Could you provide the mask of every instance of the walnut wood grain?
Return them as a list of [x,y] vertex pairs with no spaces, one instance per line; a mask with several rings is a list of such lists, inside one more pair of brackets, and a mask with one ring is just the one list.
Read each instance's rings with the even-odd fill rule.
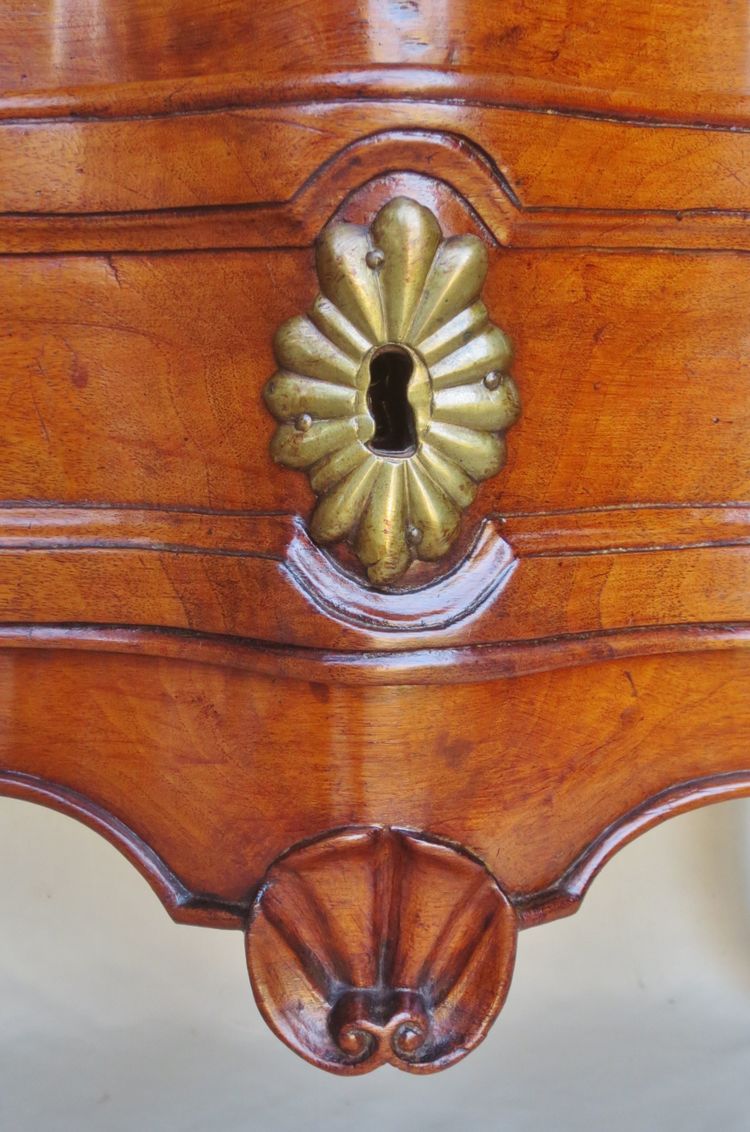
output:
[[642,627],[574,634],[522,641],[502,641],[490,645],[474,646],[338,651],[300,646],[283,646],[241,638],[140,626],[132,627],[83,624],[0,624],[0,640],[4,649],[34,647],[45,650],[96,651],[198,661],[277,678],[301,680],[317,684],[368,685],[470,683],[579,666],[611,659],[747,649],[750,638],[750,624],[746,622]]
[[[135,119],[0,119],[0,159],[18,171],[0,185],[0,214],[69,214],[158,211],[237,205],[255,206],[288,202],[332,162],[341,165],[335,188],[344,195],[370,177],[412,168],[410,149],[402,149],[402,157],[385,165],[372,151],[391,136],[413,138],[417,171],[426,171],[424,150],[446,148],[433,138],[447,135],[449,146],[475,153],[471,165],[483,165],[491,181],[481,195],[510,196],[523,209],[603,209],[606,213],[631,212],[747,211],[750,207],[748,188],[733,172],[747,163],[750,135],[746,129],[636,124],[593,117],[419,100],[362,104],[351,100],[283,107],[244,107],[193,114],[162,113]],[[328,208],[336,208],[337,199],[329,193]],[[356,181],[358,163],[365,159]]]
[[[259,393],[273,366],[270,329],[313,300],[315,285],[310,252],[167,254],[156,257],[23,257],[2,259],[0,294],[4,333],[0,339],[0,363],[12,383],[4,427],[6,439],[0,479],[3,498],[106,502],[308,513],[313,496],[301,477],[277,472],[267,451],[273,428]],[[748,498],[746,358],[738,340],[738,315],[750,301],[750,257],[737,255],[506,251],[492,255],[486,294],[516,348],[514,372],[526,409],[509,437],[508,459],[501,481],[483,485],[477,497],[482,514],[639,503],[744,501]],[[205,304],[206,287],[222,299],[215,309]]]
[[[434,4],[211,0],[110,0],[91,6],[0,0],[0,374],[0,793],[50,806],[87,823],[129,856],[177,921],[244,930],[255,997],[272,1028],[303,1057],[337,1072],[360,1072],[387,1061],[416,1072],[440,1068],[463,1056],[484,1035],[508,991],[517,929],[573,912],[605,860],[637,834],[684,809],[750,793],[748,665],[750,568],[747,317],[750,307],[748,22],[736,6],[686,0],[616,0],[608,6],[518,0],[503,9],[473,0]],[[481,485],[444,560],[414,564],[395,584],[373,587],[346,546],[324,553],[309,537],[314,498],[305,478],[274,466],[262,389],[274,369],[272,332],[315,298],[314,243],[329,220],[365,225],[393,197],[406,196],[434,212],[445,235],[479,237],[490,259],[483,300],[516,349],[512,367],[523,405],[501,477]]]
[[[527,248],[573,248],[729,251],[748,251],[747,209],[724,210],[713,207],[634,209],[526,206],[473,143],[451,134],[413,129],[385,131],[353,142],[315,170],[286,202],[67,214],[46,212],[0,213],[0,253],[123,252],[217,249],[299,248],[309,246],[329,218],[332,198],[350,194],[346,209],[356,207],[364,222],[383,198],[404,195],[432,203],[443,215],[465,223],[461,208],[469,210],[490,244]],[[442,180],[433,178],[438,164]],[[395,170],[383,176],[383,167]]]
[[[464,846],[484,860],[510,897],[520,897],[551,886],[606,829],[644,801],[679,783],[750,770],[746,747],[748,650],[740,648],[613,659],[522,676],[459,683],[408,684],[408,675],[397,667],[388,684],[325,683],[308,670],[304,679],[229,668],[221,655],[189,659],[97,651],[35,648],[33,638],[23,647],[2,650],[3,685],[14,690],[5,702],[0,766],[73,790],[119,820],[145,842],[190,893],[233,904],[246,898],[275,857],[298,841],[347,824],[390,824],[427,832]],[[388,677],[388,659],[380,658],[384,676]]]
[[[551,517],[540,517],[536,536],[532,519],[507,520],[507,526],[526,532],[518,537],[519,554],[501,535],[505,525],[488,525],[451,570],[414,587],[385,594],[363,587],[356,573],[348,573],[312,544],[304,529],[284,517],[220,519],[213,528],[211,516],[113,511],[110,531],[103,531],[104,508],[88,529],[102,534],[75,537],[77,509],[57,508],[58,526],[48,524],[46,509],[19,508],[22,516],[39,519],[39,529],[19,528],[0,521],[0,623],[142,625],[268,641],[275,644],[328,649],[406,649],[552,640],[563,635],[645,629],[731,625],[746,620],[745,596],[750,585],[750,555],[747,525],[720,522],[726,514],[742,515],[741,509],[705,509],[714,519],[704,518],[704,509],[684,509],[694,520],[692,539],[666,509],[651,509],[651,532],[625,516],[623,538],[612,512],[605,512],[610,543],[596,543],[591,515],[583,515],[581,545],[577,546],[569,515],[555,545]],[[223,528],[228,540],[218,547],[212,541]],[[168,541],[145,537],[148,531],[168,536]],[[63,535],[66,514],[72,519]]]
[[[377,89],[404,99],[429,89],[433,96],[519,100],[599,111],[709,121],[747,119],[746,20],[736,7],[678,0],[614,0],[604,21],[597,0],[584,0],[573,10],[561,0],[519,0],[501,11],[473,0],[454,0],[442,6],[332,1],[301,16],[295,0],[257,0],[250,8],[240,0],[164,0],[155,7],[146,0],[114,0],[81,16],[75,7],[57,7],[49,0],[30,8],[20,0],[5,0],[0,28],[6,48],[0,73],[7,100],[15,113],[19,103],[37,111],[119,113],[153,108],[154,102],[170,107],[204,106],[207,101],[257,94],[266,79],[266,98],[309,98]],[[316,68],[328,69],[323,79],[313,73]]]

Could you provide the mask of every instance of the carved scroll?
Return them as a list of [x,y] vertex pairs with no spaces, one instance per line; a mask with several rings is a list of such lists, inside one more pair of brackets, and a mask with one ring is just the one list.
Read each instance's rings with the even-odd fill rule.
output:
[[336,1073],[364,1073],[388,1063],[411,1072],[438,1071],[463,1057],[482,1040],[504,1002],[512,974],[516,939],[516,917],[510,902],[481,863],[462,851],[410,832],[371,826],[329,834],[280,858],[271,868],[254,904],[247,937],[248,966],[256,1000],[268,1024],[293,1050],[316,1065]]

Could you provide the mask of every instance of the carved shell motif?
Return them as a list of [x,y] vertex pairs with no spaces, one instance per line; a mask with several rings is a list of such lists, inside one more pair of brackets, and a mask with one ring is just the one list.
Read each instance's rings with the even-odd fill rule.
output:
[[306,470],[318,499],[310,524],[311,535],[320,545],[348,539],[375,585],[398,580],[415,558],[434,562],[445,555],[458,534],[461,513],[474,499],[477,483],[496,474],[505,460],[504,433],[521,411],[516,386],[504,371],[512,355],[507,337],[491,322],[480,296],[488,265],[486,246],[472,234],[443,239],[438,221],[429,209],[401,196],[384,205],[369,228],[334,222],[324,230],[317,244],[317,270],[321,291],[307,315],[294,317],[280,327],[274,342],[279,369],[264,389],[267,407],[280,423],[272,443],[273,459],[290,468]]
[[270,1027],[296,1052],[320,1067],[339,1073],[364,1073],[386,1062],[414,1073],[443,1069],[467,1054],[485,1035],[505,999],[512,973],[516,939],[516,917],[511,905],[484,866],[464,852],[414,833],[371,825],[335,832],[291,851],[273,864],[255,901],[247,937],[248,964],[256,1001]]

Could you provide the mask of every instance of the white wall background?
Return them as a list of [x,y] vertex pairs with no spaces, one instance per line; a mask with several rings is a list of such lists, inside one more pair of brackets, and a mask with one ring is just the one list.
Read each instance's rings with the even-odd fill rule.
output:
[[726,803],[673,820],[630,845],[603,871],[577,916],[521,934],[515,980],[506,1006],[487,1041],[462,1063],[437,1076],[416,1078],[388,1069],[357,1079],[337,1079],[306,1066],[267,1032],[255,1009],[245,971],[241,934],[175,926],[135,870],[108,844],[74,821],[21,802],[0,799],[0,1129],[4,1132],[232,1132],[239,1129],[425,1132],[501,1129],[505,1132],[747,1132],[750,1127],[750,802]]

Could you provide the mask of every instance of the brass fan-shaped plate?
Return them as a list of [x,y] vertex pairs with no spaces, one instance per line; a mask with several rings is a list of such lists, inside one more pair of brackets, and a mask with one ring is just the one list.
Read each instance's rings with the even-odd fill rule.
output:
[[[389,584],[403,575],[415,558],[433,562],[445,556],[458,535],[462,510],[473,501],[478,483],[498,473],[505,459],[504,433],[521,411],[516,385],[505,371],[512,353],[507,337],[492,323],[480,295],[489,262],[484,243],[472,234],[445,238],[432,211],[406,197],[396,197],[379,211],[370,227],[335,222],[324,229],[317,246],[317,271],[321,290],[308,314],[290,319],[276,332],[275,351],[280,370],[267,382],[264,400],[280,424],[271,445],[274,459],[286,467],[305,470],[319,499],[309,525],[313,539],[322,545],[348,539],[373,584]],[[377,386],[384,401],[380,421],[373,392]]]

